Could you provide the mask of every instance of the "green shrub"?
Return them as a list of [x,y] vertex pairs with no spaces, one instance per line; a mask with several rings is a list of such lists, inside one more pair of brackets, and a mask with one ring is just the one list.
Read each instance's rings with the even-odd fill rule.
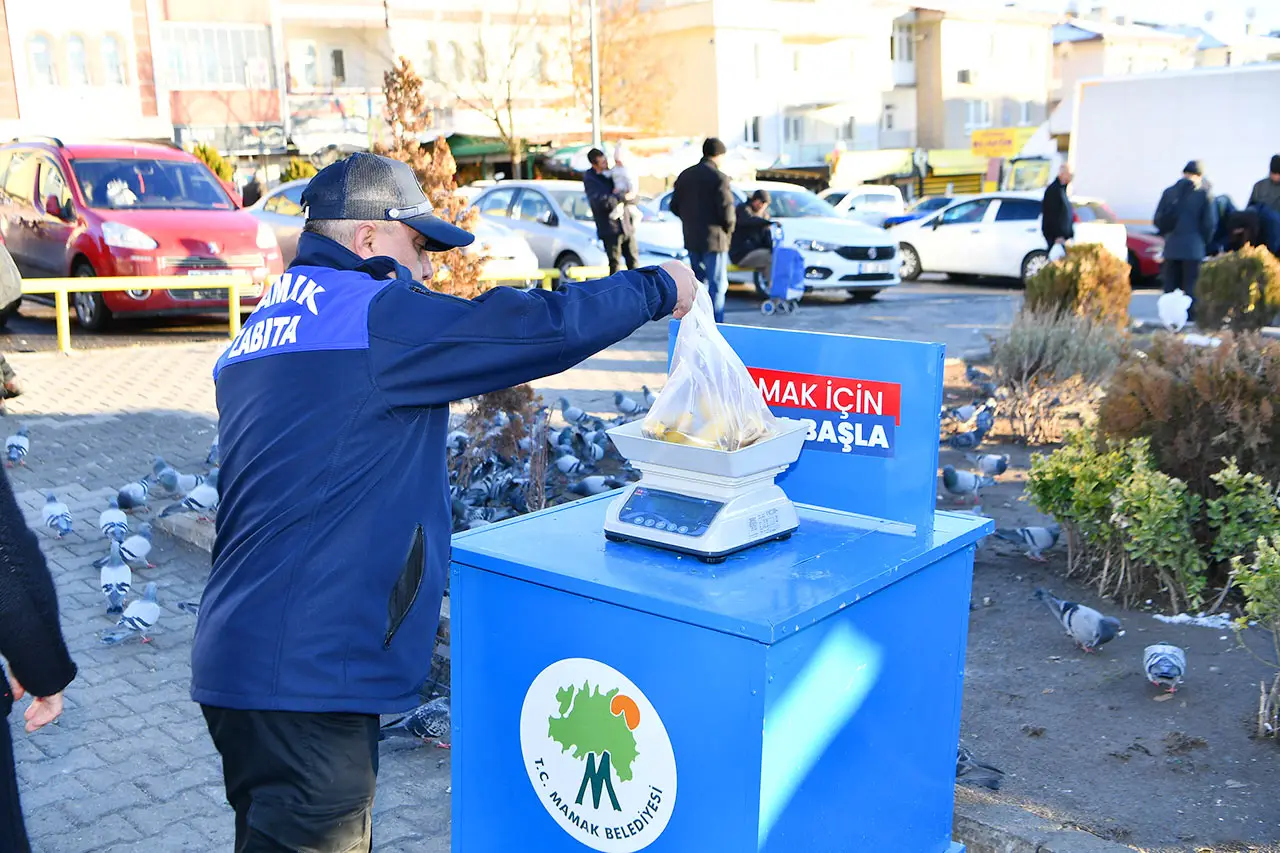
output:
[[217,149],[204,143],[199,143],[194,146],[191,153],[206,164],[217,177],[223,180],[231,180],[234,174],[234,167],[224,159]]
[[1066,257],[1048,264],[1026,282],[1025,305],[1036,313],[1072,314],[1089,317],[1119,327],[1127,327],[1129,323],[1130,281],[1131,270],[1128,264],[1099,244],[1084,244],[1066,247]]
[[[1269,666],[1280,669],[1280,534],[1259,538],[1255,542],[1256,555],[1250,564],[1238,556],[1232,560],[1233,577],[1245,596],[1247,617],[1236,621],[1237,637],[1243,646]],[[1277,675],[1269,688],[1264,680],[1261,685],[1257,725],[1257,737],[1280,737],[1280,675]],[[1272,646],[1270,659],[1256,653],[1246,645],[1240,635],[1247,629],[1250,619],[1254,620],[1270,638]]]
[[1271,484],[1280,479],[1280,344],[1257,335],[1224,333],[1218,347],[1196,347],[1171,334],[1157,334],[1148,353],[1139,353],[1125,362],[1110,381],[1098,411],[1099,428],[1105,437],[1122,440],[1147,436],[1158,469],[1185,482],[1194,493],[1209,497],[1218,494],[1213,479],[1225,455],[1237,458],[1239,469],[1256,474]]
[[309,178],[317,174],[318,170],[310,161],[295,157],[291,157],[285,168],[281,170],[280,179],[281,183],[284,183],[305,178]]
[[1204,264],[1196,286],[1196,322],[1201,328],[1216,329],[1227,327],[1237,330],[1255,330],[1271,324],[1280,308],[1280,262],[1264,247],[1247,246],[1242,249],[1211,259]]
[[1210,477],[1221,492],[1220,496],[1207,501],[1206,513],[1209,526],[1214,532],[1214,539],[1210,555],[1214,560],[1225,562],[1239,558],[1252,559],[1259,536],[1280,535],[1280,512],[1275,491],[1265,479],[1253,473],[1242,473],[1232,457],[1223,469]]
[[1008,395],[997,406],[998,414],[1008,419],[1015,436],[1030,443],[1043,443],[1060,440],[1066,420],[1072,418],[1081,423],[1091,416],[1093,401],[1129,350],[1128,336],[1124,331],[1086,316],[1024,310],[1015,317],[1007,338],[991,339],[993,368],[997,385],[1007,389]]

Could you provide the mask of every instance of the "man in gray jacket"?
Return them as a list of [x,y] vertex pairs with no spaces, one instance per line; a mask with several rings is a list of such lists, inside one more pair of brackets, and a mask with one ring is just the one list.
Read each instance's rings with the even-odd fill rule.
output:
[[1200,162],[1192,160],[1184,168],[1183,177],[1162,194],[1153,221],[1158,231],[1165,241],[1162,272],[1164,280],[1163,288],[1166,293],[1179,288],[1194,300],[1196,283],[1201,265],[1207,253],[1207,244],[1214,232],[1217,222],[1216,211],[1203,179],[1203,169]]
[[1263,205],[1280,215],[1280,153],[1271,157],[1270,163],[1269,176],[1257,182],[1252,189],[1247,206]]

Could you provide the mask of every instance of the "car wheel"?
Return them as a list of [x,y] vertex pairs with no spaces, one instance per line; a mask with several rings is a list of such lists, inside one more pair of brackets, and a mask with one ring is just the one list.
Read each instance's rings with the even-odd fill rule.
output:
[[557,259],[556,266],[560,273],[560,282],[569,282],[574,281],[567,274],[567,270],[573,267],[579,267],[583,265],[582,260],[575,254],[571,253],[567,253]]
[[17,315],[21,306],[22,298],[20,297],[0,311],[0,329],[5,328],[9,320]]
[[901,259],[900,278],[904,281],[914,281],[919,277],[922,271],[920,259],[917,251],[910,244],[902,243],[898,246]]
[[[99,331],[107,327],[110,322],[112,315],[101,293],[88,292],[74,294],[75,313],[79,324],[83,329],[90,331]],[[87,264],[81,264],[74,269],[74,277],[96,277],[96,272]]]
[[1024,285],[1032,277],[1042,269],[1049,263],[1047,251],[1037,250],[1028,254],[1024,259],[1022,263],[1022,281]]
[[851,297],[853,302],[858,303],[866,303],[872,301],[880,291],[879,289],[850,289],[848,292]]

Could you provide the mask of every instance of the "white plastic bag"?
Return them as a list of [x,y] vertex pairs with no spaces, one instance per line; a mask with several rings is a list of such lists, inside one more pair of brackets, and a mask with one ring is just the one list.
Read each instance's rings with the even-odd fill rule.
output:
[[1055,243],[1050,249],[1048,253],[1048,257],[1051,262],[1065,258],[1066,256],[1065,244],[1061,243]]
[[643,435],[650,438],[728,451],[734,451],[777,433],[776,420],[741,360],[724,339],[716,326],[710,297],[705,288],[699,287],[692,310],[682,319],[675,346],[669,379],[642,424]]

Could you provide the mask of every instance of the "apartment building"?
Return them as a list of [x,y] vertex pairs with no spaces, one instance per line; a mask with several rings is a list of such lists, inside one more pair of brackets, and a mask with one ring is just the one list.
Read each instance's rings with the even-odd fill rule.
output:
[[1118,19],[1102,17],[1100,13],[1091,18],[1074,17],[1054,27],[1052,99],[1054,105],[1073,99],[1077,83],[1083,79],[1155,72],[1166,70],[1186,70],[1195,67],[1199,36],[1176,31],[1164,31]]
[[95,135],[167,140],[172,134],[168,102],[158,94],[153,67],[152,21],[157,11],[149,0],[66,0],[53,15],[45,5],[29,0],[3,0],[0,4],[0,138],[24,135],[76,136],[90,127]]

